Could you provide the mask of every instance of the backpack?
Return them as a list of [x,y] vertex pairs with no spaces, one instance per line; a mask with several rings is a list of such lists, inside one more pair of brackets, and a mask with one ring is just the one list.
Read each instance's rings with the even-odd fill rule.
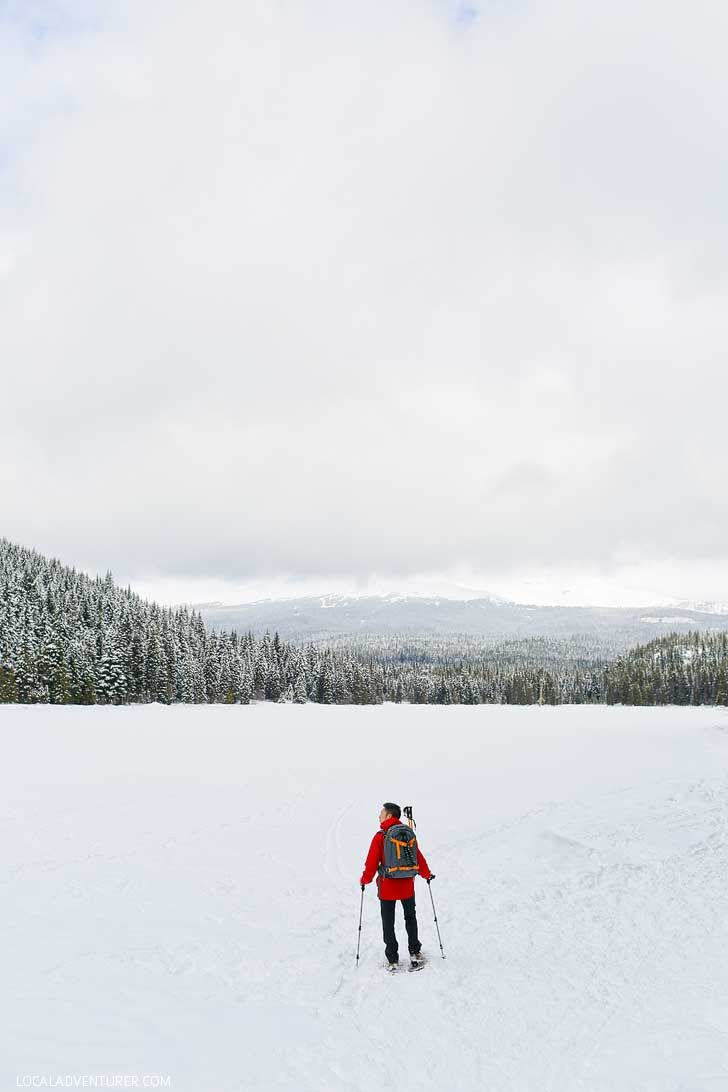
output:
[[393,879],[403,879],[412,878],[418,874],[419,868],[417,852],[417,840],[414,832],[407,824],[399,823],[382,831],[383,837],[383,865],[380,861],[378,868],[378,876]]

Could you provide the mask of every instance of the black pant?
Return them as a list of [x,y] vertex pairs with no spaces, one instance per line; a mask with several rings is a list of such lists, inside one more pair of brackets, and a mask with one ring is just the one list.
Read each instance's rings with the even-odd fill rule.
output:
[[398,901],[402,904],[408,940],[408,947],[411,955],[419,953],[421,946],[418,935],[415,907],[415,895],[409,898],[400,900],[389,900],[380,899],[380,903],[386,956],[389,962],[398,962],[398,943],[396,938],[394,925],[395,919],[395,909]]

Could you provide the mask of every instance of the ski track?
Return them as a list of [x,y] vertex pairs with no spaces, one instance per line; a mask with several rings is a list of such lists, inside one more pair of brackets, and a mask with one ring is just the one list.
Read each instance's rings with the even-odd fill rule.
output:
[[[168,711],[153,707],[127,711],[142,730],[125,736],[111,709],[73,716],[61,709],[0,711],[12,752],[0,783],[13,836],[4,871],[0,923],[9,937],[0,1046],[0,1088],[15,1087],[16,1072],[169,1072],[175,1091],[370,1092],[405,1081],[419,1092],[452,1088],[459,1092],[728,1092],[728,720],[714,710],[470,711],[368,710],[256,707],[246,712],[267,720],[246,735],[245,710]],[[419,838],[437,876],[432,886],[446,957],[440,956],[426,884],[416,882],[418,925],[429,962],[419,974],[386,974],[375,886],[364,893],[360,967],[355,966],[361,871],[380,804],[395,784],[415,802]],[[418,776],[412,781],[410,755],[379,762],[359,757],[358,731],[381,732],[383,722],[418,733]],[[406,938],[400,907],[395,920],[402,953]],[[393,1039],[407,1048],[405,1060],[392,1057]]]
[[341,828],[344,817],[354,807],[354,801],[349,801],[337,814],[327,829],[324,848],[324,871],[327,876],[342,879],[350,882],[351,878],[343,872],[340,861],[341,847]]

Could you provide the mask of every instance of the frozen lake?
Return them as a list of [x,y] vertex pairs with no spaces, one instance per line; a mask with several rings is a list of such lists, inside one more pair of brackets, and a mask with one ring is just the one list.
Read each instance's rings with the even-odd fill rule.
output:
[[[175,1092],[379,1092],[384,1088],[509,1092],[695,1092],[728,1089],[728,710],[715,708],[497,707],[334,707],[255,704],[249,707],[1,707],[0,830],[4,839],[0,918],[4,942],[0,1025],[0,1088],[16,1088],[24,1075],[162,1074]],[[386,974],[375,887],[365,893],[361,965],[354,964],[360,895],[358,880],[383,799],[414,805],[420,843],[437,878],[432,885],[447,959],[440,958],[426,883],[416,881],[419,932],[431,961],[420,974]]]

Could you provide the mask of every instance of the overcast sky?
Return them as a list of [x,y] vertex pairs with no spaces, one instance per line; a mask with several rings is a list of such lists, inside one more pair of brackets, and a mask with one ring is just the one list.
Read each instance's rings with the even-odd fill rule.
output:
[[586,3],[576,0],[451,3],[441,0],[230,0],[68,0],[59,4],[14,0],[0,4],[0,534],[90,571],[105,572],[166,599],[236,598],[244,589],[411,586],[424,576],[502,590],[527,580],[561,588],[600,579],[606,597],[630,586],[654,587],[656,596],[728,600],[728,217],[728,7],[723,0]]

